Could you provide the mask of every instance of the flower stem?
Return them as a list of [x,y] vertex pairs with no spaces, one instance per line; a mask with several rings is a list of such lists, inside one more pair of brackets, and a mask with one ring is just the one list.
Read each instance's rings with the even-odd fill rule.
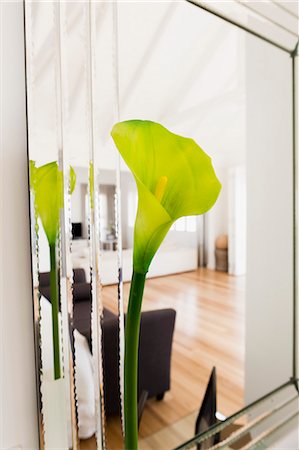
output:
[[52,323],[53,345],[54,367],[54,380],[61,378],[60,361],[60,356],[59,333],[59,311],[58,288],[58,276],[56,260],[56,244],[50,244],[50,293],[52,308]]
[[146,274],[137,273],[133,271],[130,290],[129,301],[126,319],[125,336],[125,361],[124,365],[125,369],[124,380],[124,397],[125,447],[126,450],[138,450],[138,352],[141,309],[145,280]]

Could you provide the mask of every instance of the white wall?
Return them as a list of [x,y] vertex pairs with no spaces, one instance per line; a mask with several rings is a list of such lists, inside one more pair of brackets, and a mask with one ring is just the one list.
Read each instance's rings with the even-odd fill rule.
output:
[[0,448],[5,449],[19,445],[26,449],[38,449],[38,444],[33,334],[33,322],[31,284],[31,268],[29,236],[27,165],[25,109],[24,41],[23,34],[23,2],[1,3],[1,71],[2,75],[1,86],[1,173],[0,177],[1,189],[1,230],[0,234],[1,256],[0,264],[1,288],[0,302],[1,306],[0,323],[1,336],[0,389],[0,425]]
[[85,198],[87,191],[87,184],[76,183],[75,189],[72,195],[71,200],[72,213],[71,218],[72,222],[79,222],[83,223],[85,219]]
[[292,191],[292,147],[291,84],[291,59],[289,55],[249,35],[246,41],[247,87],[247,197],[248,203],[247,216],[248,238],[247,242],[248,256],[247,260],[246,319],[245,400],[247,404],[288,380],[292,373],[292,294],[293,286]]
[[229,266],[229,274],[236,275],[246,275],[246,255],[247,251],[246,246],[247,229],[246,204],[247,189],[246,182],[246,170],[245,166],[237,166],[229,169],[229,179],[228,183],[229,199],[228,205],[229,213],[229,250],[228,254]]
[[222,234],[228,234],[229,228],[229,207],[228,174],[228,168],[224,167],[215,168],[216,173],[222,185],[222,189],[215,205],[205,216],[205,243],[207,267],[212,270],[215,270],[216,265],[215,258],[215,241],[218,236]]

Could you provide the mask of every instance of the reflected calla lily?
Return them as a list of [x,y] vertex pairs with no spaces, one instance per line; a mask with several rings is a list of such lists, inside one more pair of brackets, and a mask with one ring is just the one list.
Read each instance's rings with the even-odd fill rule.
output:
[[[34,161],[30,161],[30,183],[35,195],[35,203],[36,213],[40,218],[49,243],[49,245],[55,244],[59,231],[60,210],[63,206],[63,174],[59,169],[56,161],[37,167],[36,166]],[[70,193],[74,192],[76,181],[76,176],[72,167],[70,167]]]
[[140,120],[131,120],[118,123],[113,127],[111,134],[118,149],[134,176],[138,190],[138,206],[134,234],[134,270],[139,273],[146,273],[153,257],[173,223],[180,217],[205,213],[214,205],[221,189],[221,185],[214,171],[210,157],[198,146],[194,140],[174,134],[158,123]]
[[[60,211],[63,206],[63,175],[58,166],[56,161],[37,167],[34,161],[30,161],[30,185],[34,195],[34,200],[36,220],[39,216],[49,244],[50,262],[50,294],[52,309],[53,360],[54,372],[54,378],[58,380],[61,376],[60,351],[59,330],[59,314],[58,281],[57,254],[56,244],[59,236],[60,222]],[[70,194],[75,190],[76,176],[74,170],[70,166]]]

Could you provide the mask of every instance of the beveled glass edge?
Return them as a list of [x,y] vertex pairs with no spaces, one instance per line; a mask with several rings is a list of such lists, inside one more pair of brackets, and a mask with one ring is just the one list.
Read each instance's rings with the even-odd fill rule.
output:
[[[71,208],[69,191],[70,187],[70,171],[68,146],[65,145],[65,130],[67,130],[68,104],[68,98],[65,87],[68,83],[65,50],[67,31],[65,4],[60,2],[53,2],[54,13],[55,41],[57,49],[56,54],[57,61],[56,66],[56,70],[57,86],[59,90],[57,97],[58,117],[57,124],[60,143],[58,150],[58,163],[63,175],[63,205],[60,216],[60,265],[61,307],[62,327],[61,331],[63,338],[64,371],[66,376],[67,397],[70,405],[70,427],[69,431],[71,435],[73,450],[77,450],[80,448],[79,437],[79,423],[76,384],[76,351],[73,322],[73,284],[71,257]],[[74,352],[72,353],[70,338],[74,345]]]
[[96,104],[96,60],[95,53],[96,31],[96,15],[95,10],[96,4],[89,0],[86,4],[86,24],[87,28],[86,57],[88,109],[87,114],[89,131],[89,191],[90,229],[89,236],[91,247],[91,295],[92,301],[91,320],[92,351],[94,366],[94,372],[95,394],[96,434],[97,448],[106,449],[105,416],[104,387],[103,360],[103,305],[102,290],[101,269],[100,234],[100,220],[99,187],[100,183],[98,157],[96,149],[96,135],[97,119],[96,115],[97,111]]
[[184,0],[189,3],[194,4],[193,5],[202,9],[235,26],[249,33],[250,34],[255,36],[272,45],[281,50],[290,54],[292,54],[293,50],[292,48],[288,48],[284,46],[262,34],[258,32],[253,30],[249,27],[219,12],[214,8],[202,3],[197,0]]
[[195,436],[189,440],[175,448],[174,450],[185,450],[193,448],[195,445],[200,443],[226,428],[229,425],[233,423],[240,418],[246,414],[250,413],[253,409],[267,401],[272,399],[275,395],[279,393],[288,387],[293,386],[297,391],[295,382],[292,378],[290,380],[267,394],[248,405],[243,408],[230,416],[223,421],[219,423],[214,424],[207,430]]
[[[296,400],[299,399],[297,395],[293,396],[275,406],[271,409],[263,413],[258,415],[254,420],[250,420],[248,424],[241,426],[241,428],[234,432],[221,442],[217,444],[212,447],[213,450],[223,450],[238,440],[250,431],[254,430],[255,428],[259,426],[264,422],[271,418],[286,408],[290,405]],[[296,414],[299,414],[299,411],[296,411]],[[263,435],[266,433],[264,432],[261,434]],[[267,429],[266,432],[270,432]]]
[[299,134],[298,130],[299,112],[299,71],[298,67],[299,39],[291,55],[292,61],[292,125],[293,137],[292,135],[293,144],[293,241],[293,265],[294,271],[293,298],[293,377],[298,392],[299,394],[299,384],[298,380],[299,376],[299,342],[299,320],[298,297],[299,267],[298,229],[299,225],[299,194],[298,190],[299,158]]
[[[286,426],[293,420],[297,417],[299,416],[299,411],[296,412],[291,414],[285,418],[277,424],[257,437],[254,441],[250,443],[247,447],[243,448],[243,450],[253,450],[256,448],[260,448],[261,443],[264,446],[267,439],[271,439],[271,437],[277,433],[281,432],[285,426]],[[269,448],[269,446],[265,446],[267,447],[263,447],[264,448]]]
[[[118,267],[118,309],[119,343],[119,365],[118,369],[119,375],[119,391],[121,410],[121,424],[123,437],[125,432],[124,396],[124,365],[125,343],[124,305],[123,284],[123,265],[122,252],[123,248],[122,231],[122,227],[121,190],[121,155],[117,151],[116,184],[115,209],[115,222],[117,233],[117,245]],[[116,121],[120,121],[119,92],[119,60],[118,37],[118,0],[112,3],[112,23],[113,37],[112,56],[113,60],[114,90],[113,94],[114,114]]]

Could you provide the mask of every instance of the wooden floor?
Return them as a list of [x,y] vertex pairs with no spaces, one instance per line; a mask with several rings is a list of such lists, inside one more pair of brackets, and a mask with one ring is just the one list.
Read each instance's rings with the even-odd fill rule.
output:
[[[151,399],[147,402],[143,415],[140,430],[140,440],[151,435],[198,410],[202,400],[211,369],[215,365],[217,369],[217,409],[226,416],[231,414],[243,406],[244,367],[244,313],[245,281],[244,277],[234,277],[227,274],[199,268],[197,271],[147,280],[144,296],[143,310],[161,309],[170,307],[177,310],[172,359],[171,389],[161,403]],[[107,446],[109,450],[122,448],[119,419],[111,417],[107,422]],[[104,305],[116,313],[116,286],[108,286],[103,289]],[[82,445],[84,450],[96,448],[92,439]],[[124,298],[128,299],[129,284],[124,285]]]

